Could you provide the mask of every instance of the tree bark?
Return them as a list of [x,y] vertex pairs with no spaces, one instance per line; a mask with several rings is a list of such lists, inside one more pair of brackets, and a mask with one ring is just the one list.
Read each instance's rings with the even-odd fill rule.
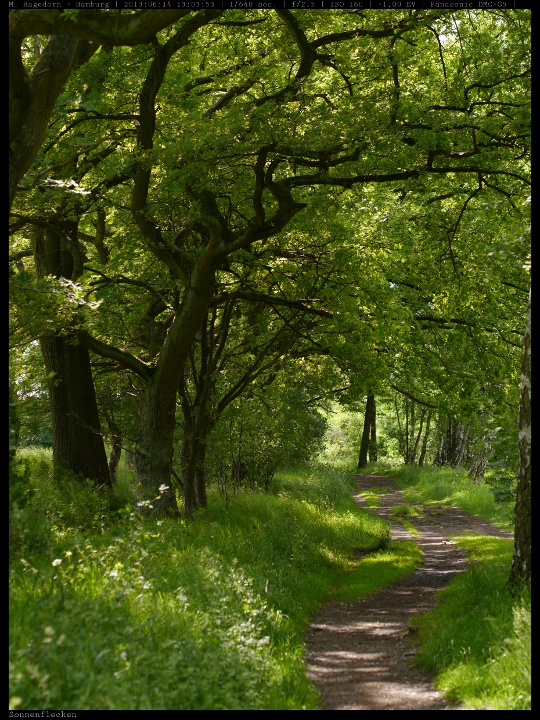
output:
[[[39,339],[47,372],[53,436],[53,459],[55,463],[66,467],[77,475],[92,480],[98,488],[111,485],[110,478],[100,422],[88,350],[81,344],[82,334],[75,332],[67,336],[56,333],[46,333]],[[48,274],[70,278],[73,270],[73,261],[70,252],[62,246],[58,232],[51,229],[46,232],[37,227],[34,237],[34,254],[37,276],[42,277]]]
[[445,437],[445,425],[447,422],[446,418],[441,418],[439,413],[438,424],[439,438],[438,442],[437,451],[433,460],[433,465],[443,466],[445,461],[444,457]]
[[473,459],[469,473],[475,484],[479,484],[483,479],[487,462],[487,457],[484,450],[481,450],[473,456]]
[[111,485],[108,465],[101,430],[88,351],[79,342],[78,334],[69,337],[47,334],[41,337],[41,346],[47,372],[53,435],[53,456],[54,462],[69,469],[80,477],[91,479],[99,489]]
[[168,515],[177,517],[179,513],[175,493],[171,483],[173,448],[173,438],[175,426],[176,388],[168,386],[161,375],[155,376],[149,381],[144,393],[139,422],[139,432],[136,447],[135,460],[137,483],[144,499],[150,502],[149,510],[156,516]]
[[371,417],[370,432],[369,457],[370,464],[377,462],[377,446],[376,423],[376,410],[375,397],[373,400],[373,412]]
[[111,444],[111,450],[108,463],[110,479],[112,483],[116,483],[118,476],[118,469],[120,461],[122,449],[123,434],[121,430],[110,415],[106,412],[106,418],[109,429]]
[[531,294],[529,290],[529,301],[521,369],[521,392],[519,412],[519,465],[516,504],[514,546],[513,559],[511,568],[510,581],[512,586],[519,587],[531,584],[531,444]]
[[199,442],[199,446],[195,471],[195,484],[197,501],[199,508],[204,508],[208,507],[207,491],[206,486],[205,460],[206,452],[206,442]]
[[415,461],[422,432],[424,420],[426,412],[426,408],[422,408],[421,410],[419,428],[412,448],[410,460],[410,464],[414,464]]
[[197,484],[197,475],[199,443],[196,435],[194,414],[188,404],[183,398],[182,406],[183,410],[183,434],[181,455],[182,475],[182,479],[184,498],[184,511],[187,517],[193,517],[199,507],[199,494]]
[[199,258],[192,273],[182,306],[170,327],[156,366],[149,378],[142,400],[136,455],[137,482],[144,496],[152,501],[154,514],[179,515],[175,492],[171,485],[171,478],[177,390],[191,346],[206,315],[213,295],[216,259],[214,253],[216,248],[210,243]]
[[464,458],[469,436],[470,428],[470,423],[464,424],[465,423],[456,422],[456,430],[454,438],[454,444],[452,448],[452,457],[451,466],[455,469],[460,466]]
[[80,38],[56,36],[50,36],[30,75],[25,71],[21,56],[21,44],[25,31],[18,27],[24,17],[24,11],[12,11],[10,15],[9,64],[10,116],[9,129],[10,139],[9,162],[9,203],[10,209],[14,199],[18,184],[30,167],[40,148],[56,101],[72,71],[90,58],[99,46]]
[[427,450],[428,439],[429,437],[430,423],[432,414],[432,410],[428,409],[426,421],[426,426],[423,439],[422,444],[421,450],[418,462],[418,466],[423,466]]
[[373,394],[368,394],[366,402],[366,406],[364,424],[360,447],[359,458],[357,468],[360,469],[366,466],[368,461],[368,454],[370,443],[371,428],[375,421],[375,399]]
[[409,436],[409,426],[410,422],[409,417],[409,402],[407,398],[405,400],[405,429],[404,440],[405,450],[404,454],[405,464],[410,464],[410,459]]

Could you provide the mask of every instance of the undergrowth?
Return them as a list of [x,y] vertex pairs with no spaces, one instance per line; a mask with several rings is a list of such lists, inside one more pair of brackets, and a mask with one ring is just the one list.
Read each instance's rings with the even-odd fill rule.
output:
[[[389,543],[389,524],[362,509],[353,500],[354,481],[351,469],[320,464],[277,472],[274,493],[241,492],[225,497],[211,490],[208,507],[191,520],[153,520],[134,511],[133,479],[124,473],[111,494],[98,495],[91,486],[52,472],[49,452],[30,448],[10,462],[10,709],[20,711],[40,709],[235,709],[319,709],[320,699],[306,675],[304,660],[305,629],[310,618],[324,599],[351,600],[362,597],[416,569],[421,554],[413,541]],[[481,537],[458,538],[472,557],[469,569],[450,582],[434,612],[417,620],[422,644],[418,662],[435,676],[438,686],[468,709],[530,709],[530,597],[511,595],[508,586],[512,541]],[[408,502],[448,502],[508,528],[508,520],[488,489],[474,486],[459,473],[440,468],[386,470],[404,489]],[[407,527],[415,512],[405,503],[393,517]],[[370,553],[358,563],[352,549],[361,547]]]
[[388,545],[388,524],[358,508],[351,496],[351,476],[326,465],[280,473],[277,493],[243,492],[227,499],[211,491],[209,506],[190,521],[169,519],[157,521],[133,511],[126,488],[119,488],[121,498],[97,495],[89,485],[53,478],[49,454],[31,449],[12,469],[13,481],[10,581],[10,707],[17,711],[37,709],[236,709],[318,709],[318,696],[305,673],[303,640],[308,619],[353,562],[352,549],[360,546],[375,550]]

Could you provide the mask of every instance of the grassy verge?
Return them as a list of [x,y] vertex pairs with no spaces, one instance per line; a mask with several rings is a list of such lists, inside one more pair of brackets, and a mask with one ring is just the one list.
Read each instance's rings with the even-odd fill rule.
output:
[[[129,476],[122,477],[112,498],[100,498],[89,488],[62,478],[53,481],[48,453],[29,449],[26,466],[18,466],[10,496],[10,706],[12,710],[59,709],[318,709],[318,696],[306,677],[303,652],[306,623],[324,599],[349,600],[362,597],[413,571],[421,561],[418,547],[411,541],[388,544],[389,525],[359,508],[351,497],[354,484],[350,469],[320,466],[283,472],[278,476],[276,494],[241,493],[225,498],[210,492],[210,506],[191,522],[155,521],[132,512]],[[530,709],[530,598],[511,596],[506,585],[512,550],[511,541],[478,537],[458,539],[471,554],[471,567],[448,586],[436,611],[417,620],[422,643],[418,661],[436,677],[437,684],[451,697],[471,709]],[[412,502],[452,502],[493,521],[497,519],[485,499],[479,504],[477,487],[468,495],[464,479],[438,469],[432,474],[397,473]],[[411,507],[403,505],[394,518],[407,525]],[[353,547],[371,551],[359,562],[353,557]]]
[[455,538],[470,556],[470,566],[466,572],[457,576],[441,593],[441,602],[434,611],[416,620],[421,646],[417,661],[421,667],[435,675],[437,686],[452,700],[471,710],[531,710],[531,612],[530,595],[526,594],[517,597],[510,592],[507,584],[512,553],[512,541],[485,536],[469,536]]
[[[303,643],[306,624],[319,604],[354,565],[353,547],[375,550],[388,545],[389,525],[358,507],[351,496],[351,475],[323,466],[280,474],[277,494],[239,493],[226,499],[210,492],[210,506],[192,521],[152,520],[130,511],[128,490],[122,483],[115,498],[99,499],[91,489],[66,480],[53,482],[48,453],[27,451],[27,468],[20,467],[13,497],[10,575],[10,706],[12,710],[98,709],[318,709],[318,698],[305,673]],[[379,577],[380,564],[374,567],[354,570],[356,579],[365,571],[371,582],[355,584],[353,594],[372,591],[393,578],[391,570]]]
[[460,507],[471,514],[484,519],[507,531],[513,531],[513,511],[514,507],[512,502],[498,502],[487,484],[483,483],[475,484],[465,471],[431,466],[404,466],[392,471],[392,476],[397,485],[404,489],[403,497],[410,502],[435,503],[442,502]]

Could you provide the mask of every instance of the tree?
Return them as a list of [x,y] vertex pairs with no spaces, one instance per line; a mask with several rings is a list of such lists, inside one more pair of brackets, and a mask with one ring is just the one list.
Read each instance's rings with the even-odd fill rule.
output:
[[360,469],[367,465],[368,457],[368,452],[370,462],[376,461],[376,456],[374,453],[374,445],[376,442],[376,414],[375,399],[374,395],[370,393],[367,397],[364,424],[362,436],[358,463],[357,468]]
[[183,420],[182,445],[182,479],[186,513],[191,516],[197,508],[206,506],[205,457],[208,439],[227,407],[242,395],[253,395],[254,385],[265,390],[274,382],[286,356],[297,358],[321,352],[315,337],[316,319],[332,317],[332,312],[314,306],[310,297],[301,300],[289,299],[278,292],[285,274],[266,271],[262,285],[266,292],[255,291],[255,277],[248,271],[245,281],[249,288],[222,292],[215,297],[207,317],[200,330],[200,337],[193,344],[179,387]]
[[520,587],[531,584],[531,547],[532,543],[531,534],[531,428],[531,307],[529,294],[529,302],[526,325],[524,336],[524,344],[521,371],[521,389],[519,415],[519,466],[516,507],[514,550],[510,578],[512,586]]
[[[9,10],[9,90],[10,112],[9,141],[9,194],[10,208],[14,199],[18,184],[29,169],[42,144],[51,114],[65,83],[73,71],[88,61],[101,45],[108,51],[115,45],[135,45],[152,41],[156,33],[190,12],[189,10],[164,11],[145,11],[114,15],[107,10],[90,11],[26,10]],[[23,41],[30,36],[45,36],[47,40],[35,63],[31,63]]]
[[[327,238],[314,221],[326,207],[326,216],[347,204],[357,206],[355,216],[365,228],[391,227],[390,241],[399,243],[398,219],[408,213],[406,234],[393,256],[402,260],[413,246],[432,298],[403,312],[385,327],[392,330],[385,346],[374,351],[396,361],[387,363],[392,382],[406,380],[405,391],[420,396],[417,386],[430,373],[404,369],[400,356],[407,333],[397,327],[411,317],[413,348],[422,347],[422,324],[468,328],[438,292],[449,287],[442,280],[430,288],[429,279],[465,265],[475,233],[474,218],[494,197],[511,206],[528,185],[528,13],[498,12],[455,14],[444,11],[396,11],[389,23],[382,13],[341,13],[276,11],[198,12],[174,18],[168,30],[152,28],[153,45],[134,49],[132,72],[120,74],[128,51],[114,47],[115,93],[99,92],[100,110],[77,102],[77,123],[64,120],[57,138],[80,146],[90,122],[96,134],[113,126],[135,132],[136,143],[127,139],[118,159],[134,170],[129,199],[121,186],[106,189],[103,200],[118,192],[131,247],[152,254],[177,294],[165,334],[152,360],[141,360],[129,348],[116,346],[109,333],[83,336],[89,351],[113,362],[138,376],[142,392],[136,469],[141,487],[152,497],[165,487],[155,512],[175,512],[175,501],[170,482],[174,444],[176,392],[194,342],[216,294],[217,278],[236,258],[271,248],[279,251],[282,240],[300,217],[322,244]],[[105,43],[112,28],[105,24],[102,36],[82,13],[75,19],[67,17],[63,32]],[[141,36],[132,29],[142,15],[119,12],[120,43],[135,44]],[[402,304],[398,296],[407,278],[398,273],[383,293],[392,308]],[[439,355],[435,338],[417,358],[437,357],[437,375],[442,381],[449,358]],[[448,357],[467,353],[467,343],[454,332]],[[42,24],[34,28],[58,29],[60,16],[40,16]],[[367,333],[377,322],[370,304],[362,317]],[[28,172],[24,184],[32,191],[39,172],[36,164]],[[374,198],[391,211],[387,218],[373,211]],[[134,96],[138,97],[136,113],[119,106]],[[489,63],[477,59],[479,47],[489,48]]]

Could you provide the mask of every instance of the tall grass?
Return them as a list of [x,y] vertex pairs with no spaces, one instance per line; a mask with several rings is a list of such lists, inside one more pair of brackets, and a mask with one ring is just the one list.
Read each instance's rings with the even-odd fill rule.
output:
[[[278,494],[238,493],[232,501],[211,493],[208,510],[201,511],[193,521],[151,520],[112,498],[98,498],[88,486],[53,480],[48,456],[35,450],[26,452],[27,468],[14,473],[25,474],[26,494],[16,492],[12,510],[18,521],[13,533],[10,575],[10,707],[17,711],[39,709],[238,709],[318,709],[318,696],[305,675],[303,638],[308,618],[351,564],[354,547],[379,548],[388,542],[388,525],[357,507],[351,496],[350,475],[325,466],[280,474]],[[42,523],[35,532],[30,525],[41,514]],[[121,491],[122,503],[128,497],[125,486]]]
[[[53,477],[49,452],[29,448],[12,465],[10,488],[10,708],[18,711],[42,709],[176,709],[319,709],[319,697],[305,675],[304,640],[307,621],[324,599],[350,600],[365,595],[413,570],[421,560],[415,542],[389,543],[389,525],[359,508],[352,499],[352,469],[319,465],[277,473],[275,494],[244,492],[225,498],[211,491],[209,506],[191,521],[155,520],[135,512],[132,479],[124,472],[112,495],[98,496],[91,487],[66,476]],[[507,587],[512,541],[474,536],[458,540],[470,554],[472,565],[446,588],[436,611],[417,620],[422,645],[417,661],[434,675],[440,688],[468,709],[530,709],[530,597],[514,597]],[[411,502],[452,502],[476,514],[501,522],[500,511],[458,472],[437,469],[400,468],[395,478]],[[358,563],[354,559],[353,548],[376,550]]]
[[514,522],[514,505],[512,501],[503,502],[497,500],[489,485],[485,483],[475,484],[465,470],[447,468],[447,467],[404,465],[390,472],[398,485],[404,489],[404,498],[411,502],[442,502],[458,506],[470,513],[486,520],[507,531],[512,531]]

